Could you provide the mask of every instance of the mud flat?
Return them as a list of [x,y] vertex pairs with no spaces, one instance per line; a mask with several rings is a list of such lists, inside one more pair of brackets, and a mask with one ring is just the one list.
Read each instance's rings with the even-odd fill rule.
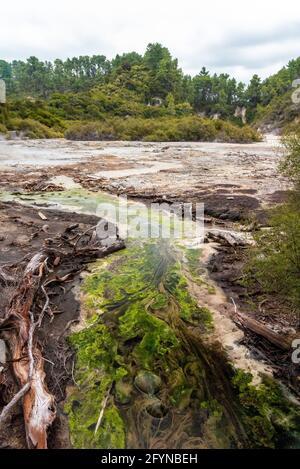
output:
[[102,190],[144,199],[178,201],[205,202],[207,213],[216,216],[236,220],[259,211],[266,206],[283,199],[288,186],[286,181],[277,174],[277,166],[283,151],[276,136],[266,136],[264,142],[246,145],[217,143],[164,143],[118,142],[70,142],[65,140],[0,142],[0,153],[1,187],[11,190],[37,190],[47,188],[49,178],[59,175],[69,176],[89,190]]
[[[238,294],[217,275],[222,264],[230,263],[230,257],[221,260],[222,249],[228,256],[249,244],[249,234],[239,232],[240,226],[233,222],[232,210],[237,211],[237,220],[280,200],[277,192],[287,190],[286,182],[277,176],[276,169],[281,151],[277,141],[252,145],[199,144],[72,143],[64,141],[30,142],[5,142],[0,149],[3,176],[0,211],[1,307],[15,321],[14,306],[21,307],[17,300],[21,288],[27,293],[32,281],[37,289],[30,297],[32,311],[38,325],[33,342],[44,358],[45,386],[54,399],[56,417],[45,430],[48,447],[101,448],[257,448],[294,447],[299,445],[299,405],[288,389],[276,380],[274,361],[248,340],[236,316],[244,306]],[[216,218],[206,219],[205,238],[136,239],[129,236],[124,243],[116,238],[112,253],[104,249],[97,237],[97,207],[102,202],[118,205],[118,193],[145,200],[201,201],[209,196]],[[26,343],[22,355],[11,361],[16,327],[3,316],[1,335],[8,359],[0,374],[2,395],[1,408],[8,404],[20,384],[15,372],[18,362],[28,374]],[[29,426],[19,401],[8,417],[11,425],[0,428],[0,444],[4,447],[27,447]],[[145,225],[149,209],[159,227],[169,222],[170,213],[157,214],[153,209],[129,199],[130,210],[138,209]],[[36,270],[28,277],[31,256],[42,251],[44,255]],[[35,164],[33,167],[30,148],[34,149]],[[182,224],[179,217],[172,223]]]

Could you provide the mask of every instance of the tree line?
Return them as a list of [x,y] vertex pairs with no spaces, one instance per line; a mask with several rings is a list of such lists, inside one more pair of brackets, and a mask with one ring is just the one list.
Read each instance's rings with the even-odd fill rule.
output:
[[171,114],[176,106],[180,106],[186,113],[190,110],[208,116],[217,114],[222,118],[228,118],[233,116],[237,106],[246,106],[251,120],[260,106],[267,106],[274,97],[281,95],[291,88],[292,81],[300,75],[300,58],[292,61],[275,75],[263,81],[255,74],[247,86],[226,74],[211,74],[205,67],[194,77],[183,73],[182,69],[178,66],[178,60],[173,58],[169,50],[160,44],[149,44],[143,56],[135,52],[118,55],[110,61],[103,55],[84,56],[69,58],[65,60],[42,61],[35,57],[30,57],[26,61],[16,60],[9,62],[0,59],[0,77],[6,81],[9,96],[16,98],[30,97],[48,99],[55,93],[63,94],[86,93],[94,89],[99,89],[108,96],[119,90],[128,91],[133,96],[134,100],[145,105],[161,103],[167,108]]

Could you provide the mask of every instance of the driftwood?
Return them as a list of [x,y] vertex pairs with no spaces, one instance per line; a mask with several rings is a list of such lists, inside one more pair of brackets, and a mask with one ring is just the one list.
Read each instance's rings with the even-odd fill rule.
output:
[[290,351],[292,348],[292,342],[297,337],[289,337],[283,336],[270,329],[269,327],[254,319],[240,313],[238,316],[239,321],[245,329],[247,329],[262,337],[278,348],[285,351]]
[[37,253],[30,261],[27,265],[22,279],[11,301],[9,308],[2,326],[10,326],[7,343],[8,343],[13,363],[13,371],[21,387],[24,388],[29,384],[29,389],[25,394],[23,398],[23,411],[25,426],[27,444],[29,448],[34,448],[43,449],[47,448],[47,429],[52,423],[56,415],[54,398],[48,391],[45,381],[44,362],[41,351],[33,336],[36,325],[31,310],[38,289],[42,281],[46,267],[47,256],[43,253]]
[[232,231],[228,231],[216,229],[211,229],[206,232],[206,240],[210,240],[233,247],[244,247],[253,244],[253,240],[249,239],[244,235],[240,233],[236,233]]

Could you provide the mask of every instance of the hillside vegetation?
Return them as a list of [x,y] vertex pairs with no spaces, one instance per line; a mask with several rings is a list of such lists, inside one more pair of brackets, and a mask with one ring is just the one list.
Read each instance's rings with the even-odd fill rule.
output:
[[75,57],[64,61],[58,59],[53,62],[44,62],[33,56],[25,61],[0,61],[0,76],[6,81],[8,104],[0,113],[0,133],[16,130],[23,136],[33,138],[49,138],[66,136],[70,138],[144,140],[213,140],[245,142],[259,140],[259,134],[245,125],[239,111],[247,108],[247,123],[257,128],[271,129],[297,123],[299,107],[292,104],[292,81],[300,75],[300,59],[292,61],[277,74],[262,82],[256,74],[247,86],[226,74],[211,74],[204,68],[194,77],[184,74],[167,48],[159,44],[149,44],[143,57],[135,52],[118,55],[110,61],[104,55]]
[[291,60],[287,66],[282,68],[279,72],[265,80],[258,88],[257,108],[255,114],[255,125],[267,131],[278,130],[282,133],[293,131],[298,131],[300,128],[299,117],[300,119],[300,95],[299,91],[300,83],[297,83],[300,77],[300,58],[295,60]]

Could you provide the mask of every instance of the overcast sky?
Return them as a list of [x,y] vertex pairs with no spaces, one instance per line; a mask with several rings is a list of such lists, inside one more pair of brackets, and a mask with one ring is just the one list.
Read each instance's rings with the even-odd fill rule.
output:
[[226,72],[246,82],[255,72],[264,78],[279,69],[291,59],[300,56],[300,9],[296,1],[289,0],[279,1],[250,0],[246,2],[239,0],[103,0],[0,0],[0,59],[22,59],[35,55],[42,59],[62,58],[87,54],[104,54],[110,59],[117,53],[128,52],[134,50],[143,54],[148,42],[159,42],[168,47],[186,73],[195,74],[204,66],[215,73]]

